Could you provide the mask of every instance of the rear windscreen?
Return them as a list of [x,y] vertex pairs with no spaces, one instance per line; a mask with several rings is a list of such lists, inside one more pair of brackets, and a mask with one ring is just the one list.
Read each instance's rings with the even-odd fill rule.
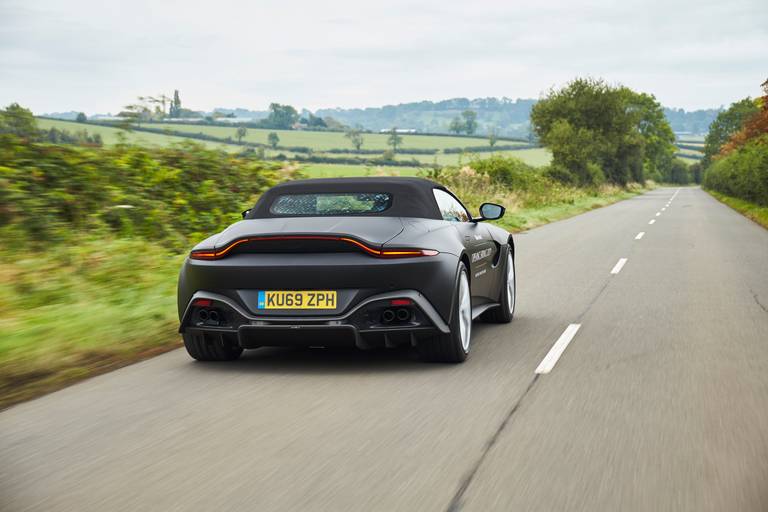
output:
[[374,214],[387,210],[392,205],[392,196],[388,193],[326,193],[292,194],[281,195],[275,198],[270,207],[271,215],[290,216],[334,216]]

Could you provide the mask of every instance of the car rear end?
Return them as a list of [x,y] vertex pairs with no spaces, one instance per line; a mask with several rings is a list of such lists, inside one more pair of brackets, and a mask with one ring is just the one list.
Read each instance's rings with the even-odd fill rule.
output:
[[[456,263],[456,256],[427,248],[397,245],[397,236],[403,229],[401,219],[394,217],[356,219],[328,217],[321,219],[272,219],[243,221],[223,234],[225,239],[214,248],[193,251],[183,266],[179,281],[179,310],[182,332],[188,335],[235,343],[243,348],[286,345],[376,347],[413,343],[415,334],[447,330],[445,315],[452,299],[444,293],[444,283],[452,281]],[[358,236],[361,231],[369,235],[370,240]]]

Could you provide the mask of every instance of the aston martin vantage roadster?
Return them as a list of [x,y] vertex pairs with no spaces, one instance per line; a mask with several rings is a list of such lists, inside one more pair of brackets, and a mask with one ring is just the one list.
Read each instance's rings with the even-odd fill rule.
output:
[[464,361],[470,352],[473,320],[481,317],[486,321],[504,323],[512,321],[515,307],[515,246],[510,232],[485,222],[503,217],[504,207],[484,202],[475,218],[457,197],[443,186],[427,179],[396,177],[299,180],[280,184],[265,192],[253,208],[243,212],[243,219],[196,245],[183,264],[178,283],[178,311],[184,344],[190,356],[201,361],[236,360],[244,350],[270,346],[355,347],[363,349],[412,345],[424,361],[455,363]]

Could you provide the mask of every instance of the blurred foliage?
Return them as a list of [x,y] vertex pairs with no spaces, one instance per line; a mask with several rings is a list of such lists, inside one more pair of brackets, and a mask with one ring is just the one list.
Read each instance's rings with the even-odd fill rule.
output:
[[14,135],[0,135],[0,229],[6,235],[25,242],[65,241],[71,231],[141,237],[180,251],[192,241],[203,238],[238,219],[238,213],[251,206],[261,192],[284,177],[278,166],[253,159],[240,158],[189,142],[162,148],[147,148],[122,144],[108,149],[96,149],[31,142]]

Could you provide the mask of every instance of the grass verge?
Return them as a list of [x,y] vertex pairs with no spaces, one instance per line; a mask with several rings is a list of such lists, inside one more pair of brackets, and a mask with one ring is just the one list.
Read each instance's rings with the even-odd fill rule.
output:
[[711,190],[705,191],[719,201],[728,206],[767,229],[768,229],[768,207],[762,206],[740,199],[725,195],[721,193]]
[[169,255],[165,250],[142,240],[79,240],[51,251],[37,250],[0,252],[0,307],[3,313],[0,323],[0,408],[55,390],[88,377],[111,370],[180,346],[176,323],[175,284],[182,257]]

